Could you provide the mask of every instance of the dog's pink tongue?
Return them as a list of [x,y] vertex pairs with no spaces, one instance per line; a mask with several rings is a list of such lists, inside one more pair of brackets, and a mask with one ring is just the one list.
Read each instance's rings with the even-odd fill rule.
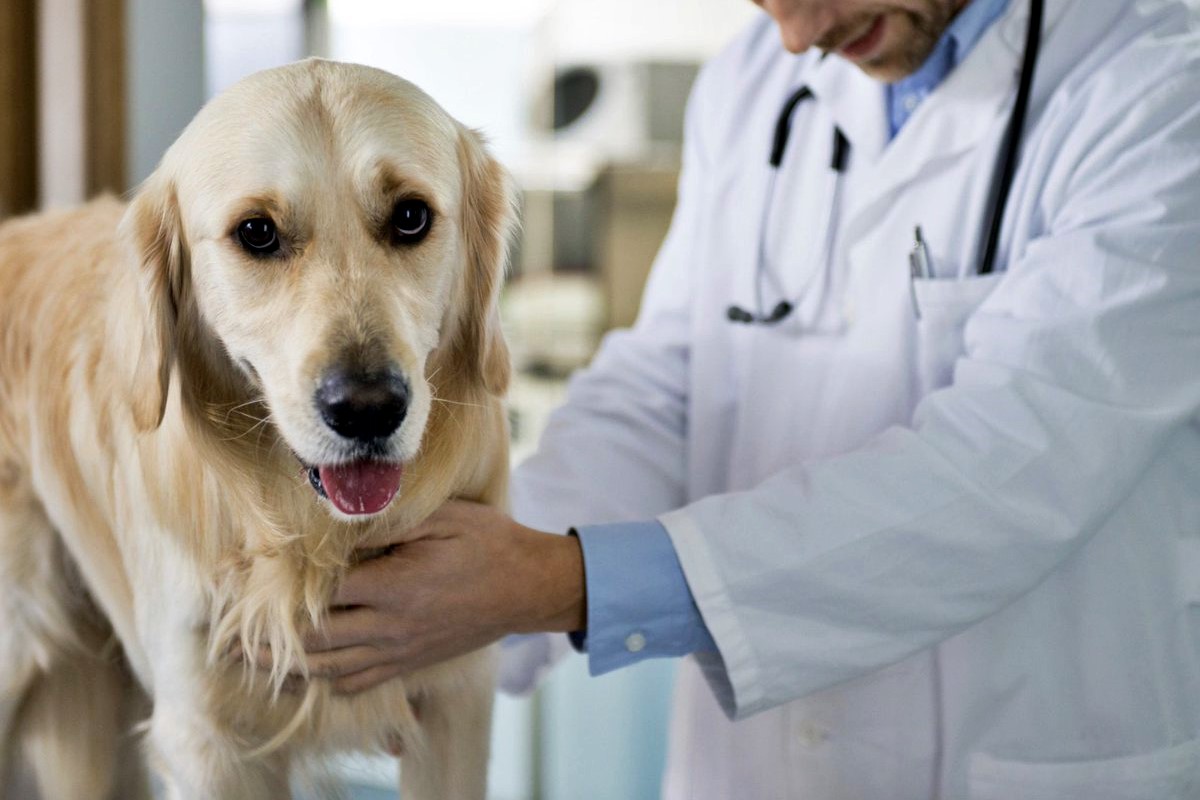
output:
[[320,479],[331,502],[343,513],[349,515],[364,515],[378,513],[388,506],[398,491],[403,471],[402,465],[370,461],[359,461],[343,465],[319,467]]

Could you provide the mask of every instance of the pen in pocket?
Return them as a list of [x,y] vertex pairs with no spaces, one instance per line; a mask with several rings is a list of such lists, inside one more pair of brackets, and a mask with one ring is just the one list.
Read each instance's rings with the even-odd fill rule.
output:
[[914,312],[919,320],[921,316],[915,285],[916,279],[927,279],[933,277],[933,269],[927,246],[920,225],[915,227],[915,238],[914,245],[909,255],[910,267],[910,289]]

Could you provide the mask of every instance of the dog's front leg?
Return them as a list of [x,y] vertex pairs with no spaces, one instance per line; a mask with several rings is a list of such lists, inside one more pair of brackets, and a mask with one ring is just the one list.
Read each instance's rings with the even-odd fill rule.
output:
[[420,741],[410,748],[406,746],[401,761],[401,796],[406,800],[484,800],[486,793],[494,688],[495,658],[494,648],[466,655],[460,660],[442,665],[442,669],[466,672],[464,678],[439,684],[431,683],[429,690],[422,690],[416,709],[420,725]]
[[149,592],[138,616],[153,677],[153,708],[146,745],[151,766],[166,786],[168,800],[285,800],[289,797],[287,756],[282,752],[258,759],[248,758],[246,745],[221,717],[221,709],[231,686],[220,665],[207,664],[203,637],[198,631],[196,606],[188,602],[187,581],[182,579],[170,584],[176,588],[175,603],[149,603]]
[[[148,742],[151,763],[166,787],[168,800],[213,800],[218,797],[233,800],[286,800],[290,797],[287,757],[281,753],[249,760],[233,738],[216,730],[211,721],[185,704],[161,704],[157,699]],[[202,687],[196,686],[195,691],[199,693]]]

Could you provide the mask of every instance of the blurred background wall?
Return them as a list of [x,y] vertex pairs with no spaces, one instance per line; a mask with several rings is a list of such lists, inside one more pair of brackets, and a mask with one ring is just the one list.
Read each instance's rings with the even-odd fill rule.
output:
[[[504,299],[505,322],[518,368],[510,400],[516,462],[531,452],[548,414],[562,399],[566,376],[587,362],[604,331],[633,322],[645,277],[673,210],[684,104],[699,65],[756,13],[749,0],[134,0],[0,0],[0,218],[36,209],[73,205],[102,192],[122,193],[137,187],[205,100],[250,73],[313,55],[370,64],[413,80],[464,123],[482,130],[521,188],[523,225]],[[592,680],[583,658],[571,653],[530,698],[500,698],[494,731],[491,785],[495,800],[635,800],[657,796],[665,750],[665,727],[675,667],[657,661]],[[387,759],[346,759],[332,765],[358,800],[395,797],[395,764]]]

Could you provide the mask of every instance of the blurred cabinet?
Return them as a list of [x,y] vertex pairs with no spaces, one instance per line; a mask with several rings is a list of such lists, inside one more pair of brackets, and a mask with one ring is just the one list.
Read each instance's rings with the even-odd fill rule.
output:
[[0,218],[32,209],[37,201],[37,163],[36,159],[37,123],[36,83],[37,79],[36,36],[36,0],[0,0],[0,96],[5,104],[0,119]]
[[556,668],[540,689],[541,761],[538,800],[653,800],[659,797],[667,749],[668,724],[677,662],[672,659],[653,659],[598,677],[590,677],[585,657],[572,653]]
[[0,115],[0,218],[41,207],[73,205],[104,191],[119,193],[126,189],[127,98],[126,45],[127,31],[126,0],[0,0],[0,96],[4,105]]
[[72,206],[104,191],[118,193],[126,189],[126,94],[127,82],[125,52],[126,27],[125,0],[37,0],[37,74],[33,86],[37,93],[38,117],[37,160],[39,205],[43,207]]
[[675,204],[679,171],[676,166],[634,165],[613,164],[602,170],[595,186],[593,243],[596,249],[596,263],[608,303],[608,327],[628,327],[635,321],[647,276],[668,229]]
[[127,187],[126,172],[126,76],[125,42],[126,32],[124,0],[87,0],[84,6],[85,134],[85,195],[89,197],[102,192],[122,193]]

